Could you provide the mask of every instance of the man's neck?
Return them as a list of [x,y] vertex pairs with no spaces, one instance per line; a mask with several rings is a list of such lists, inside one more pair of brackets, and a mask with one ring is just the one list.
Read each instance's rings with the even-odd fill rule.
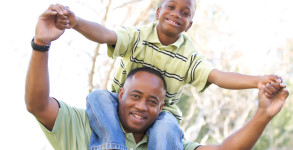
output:
[[136,144],[140,142],[143,138],[145,134],[146,133],[132,133],[134,137]]
[[174,43],[179,39],[180,35],[176,36],[172,35],[168,35],[160,30],[158,29],[158,25],[157,27],[157,33],[159,40],[161,43],[162,44],[166,46],[167,46]]

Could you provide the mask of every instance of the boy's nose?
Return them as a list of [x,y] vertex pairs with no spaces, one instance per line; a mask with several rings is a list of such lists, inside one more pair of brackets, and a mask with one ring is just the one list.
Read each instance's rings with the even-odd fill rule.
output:
[[171,15],[176,18],[180,18],[181,16],[180,15],[180,11],[176,10],[175,10],[173,11],[172,11]]

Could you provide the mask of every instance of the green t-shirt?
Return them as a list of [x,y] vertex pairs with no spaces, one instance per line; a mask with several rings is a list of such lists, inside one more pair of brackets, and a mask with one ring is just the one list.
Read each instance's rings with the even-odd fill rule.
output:
[[[89,120],[86,112],[84,109],[80,109],[68,106],[68,105],[61,101],[58,101],[60,105],[59,111],[52,131],[50,131],[40,123],[41,128],[50,143],[55,150],[88,150],[89,143],[92,130],[89,124]],[[132,133],[127,133],[124,132],[127,149],[132,150],[147,150],[147,145],[148,137],[146,134],[140,142],[136,144],[134,137]],[[194,142],[183,141],[184,149],[187,150],[193,150],[200,145]]]

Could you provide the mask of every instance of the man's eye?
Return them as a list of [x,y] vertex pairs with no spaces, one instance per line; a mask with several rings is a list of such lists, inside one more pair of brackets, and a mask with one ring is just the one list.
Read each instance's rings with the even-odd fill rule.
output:
[[135,98],[138,98],[138,95],[134,94],[130,95]]
[[149,102],[153,105],[157,105],[159,103],[157,101],[153,100],[149,100]]

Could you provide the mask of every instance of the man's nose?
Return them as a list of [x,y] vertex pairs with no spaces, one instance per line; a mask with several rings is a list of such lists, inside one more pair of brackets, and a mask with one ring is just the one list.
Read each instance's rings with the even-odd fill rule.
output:
[[147,104],[145,99],[141,99],[140,101],[137,101],[136,105],[135,105],[138,110],[145,111],[148,109]]

